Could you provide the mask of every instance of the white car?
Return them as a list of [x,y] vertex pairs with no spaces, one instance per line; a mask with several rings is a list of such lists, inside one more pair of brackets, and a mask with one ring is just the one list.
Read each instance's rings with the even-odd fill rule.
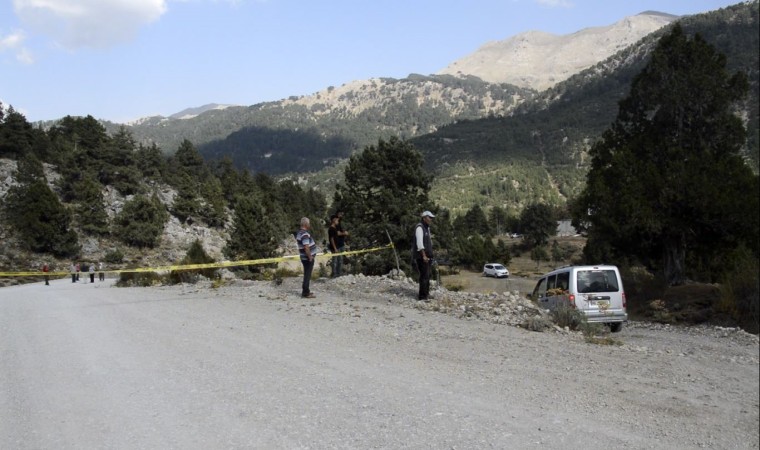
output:
[[509,272],[507,268],[500,264],[496,263],[488,263],[484,265],[483,271],[483,275],[487,277],[490,276],[498,278],[505,278],[509,277]]

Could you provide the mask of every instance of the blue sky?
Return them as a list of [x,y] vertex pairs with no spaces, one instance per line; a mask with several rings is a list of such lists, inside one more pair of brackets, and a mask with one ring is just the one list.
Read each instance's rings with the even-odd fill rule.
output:
[[376,77],[404,78],[411,73],[433,74],[490,41],[503,40],[525,31],[538,30],[563,35],[589,27],[609,25],[625,17],[652,10],[678,15],[694,14],[736,4],[738,0],[499,0],[237,0],[0,0],[0,102],[23,113],[29,121],[57,119],[67,115],[88,115],[117,122],[158,114],[167,116],[187,108],[212,103],[250,105],[297,95],[308,95],[331,86]]

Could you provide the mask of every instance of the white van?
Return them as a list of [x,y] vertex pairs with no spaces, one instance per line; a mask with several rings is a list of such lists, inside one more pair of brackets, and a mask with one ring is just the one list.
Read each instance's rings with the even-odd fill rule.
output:
[[583,313],[589,323],[603,323],[609,326],[612,332],[619,332],[622,328],[623,322],[627,322],[626,300],[621,277],[618,268],[612,265],[600,265],[598,266],[569,266],[560,268],[546,274],[539,279],[531,297],[540,306],[550,310],[557,308],[563,302]]

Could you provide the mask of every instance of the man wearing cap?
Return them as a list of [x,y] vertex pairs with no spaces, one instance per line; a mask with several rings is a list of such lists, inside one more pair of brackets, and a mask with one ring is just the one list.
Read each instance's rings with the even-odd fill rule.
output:
[[429,211],[424,211],[421,215],[421,222],[415,228],[414,248],[417,268],[419,272],[419,289],[418,300],[427,302],[429,300],[431,261],[433,257],[432,246],[432,242],[430,232],[430,224],[435,216]]

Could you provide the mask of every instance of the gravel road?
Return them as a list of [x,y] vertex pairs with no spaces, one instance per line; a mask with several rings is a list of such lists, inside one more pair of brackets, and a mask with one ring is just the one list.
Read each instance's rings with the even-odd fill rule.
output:
[[620,345],[587,344],[579,333],[557,331],[534,332],[513,326],[535,311],[528,302],[509,293],[466,294],[435,290],[431,304],[415,304],[415,284],[383,278],[350,276],[312,283],[318,298],[306,301],[298,297],[300,279],[286,279],[279,287],[269,282],[236,282],[214,289],[209,283],[151,288],[114,288],[111,281],[90,283],[59,280],[0,289],[0,449],[241,449],[413,448],[456,449],[497,448],[628,449],[758,449],[759,354],[757,337],[739,330],[710,327],[677,328],[645,323],[629,323],[615,338]]

